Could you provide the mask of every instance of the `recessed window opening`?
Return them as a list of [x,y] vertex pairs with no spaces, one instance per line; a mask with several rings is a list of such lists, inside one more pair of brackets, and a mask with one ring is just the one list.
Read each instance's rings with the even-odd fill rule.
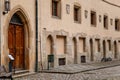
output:
[[81,23],[81,7],[79,6],[74,5],[74,21],[77,22]]
[[55,16],[60,18],[61,16],[61,0],[52,0],[52,16]]
[[91,12],[91,25],[96,26],[96,12],[92,11]]
[[104,15],[104,21],[103,19],[104,28],[107,29],[108,29],[108,16]]
[[119,31],[119,19],[115,19],[115,30],[118,31]]

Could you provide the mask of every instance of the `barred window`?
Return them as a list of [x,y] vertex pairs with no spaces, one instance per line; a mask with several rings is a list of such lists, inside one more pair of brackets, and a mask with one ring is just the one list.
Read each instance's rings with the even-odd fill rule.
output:
[[119,31],[119,26],[120,22],[119,24],[119,19],[115,19],[115,30],[118,31]]
[[52,0],[52,16],[55,16],[60,18],[61,16],[61,0]]
[[91,12],[91,25],[96,26],[96,12],[92,11]]
[[104,28],[107,29],[108,29],[108,16],[104,15],[103,24],[104,24]]
[[79,6],[74,5],[74,21],[77,22],[81,23],[81,7]]

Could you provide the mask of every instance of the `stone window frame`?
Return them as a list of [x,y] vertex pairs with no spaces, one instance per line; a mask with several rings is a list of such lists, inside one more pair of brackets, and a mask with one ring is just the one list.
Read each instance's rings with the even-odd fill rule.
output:
[[68,50],[68,39],[69,33],[65,31],[62,29],[61,30],[57,31],[59,30],[55,30],[54,33],[56,35],[54,35],[57,40],[57,36],[62,36],[66,37],[65,42],[66,40],[65,49],[65,54],[64,55],[68,54],[69,53]]
[[79,23],[81,23],[81,6],[79,5],[74,4],[73,14],[74,18],[74,22]]
[[[62,12],[61,7],[61,0],[51,0],[51,13],[53,18],[61,19],[61,10]],[[55,13],[54,11],[55,8]],[[55,5],[55,6],[54,7],[54,5]]]
[[115,31],[120,31],[120,20],[117,18],[115,18]]
[[103,23],[104,29],[108,30],[108,15],[104,15],[103,18]]
[[95,11],[91,10],[90,17],[91,20],[90,21],[92,26],[96,27],[97,23],[97,13]]
[[[87,34],[82,32],[81,33],[77,33],[74,37],[76,37],[77,42],[78,40],[77,44],[79,45],[79,40],[80,38],[84,38],[85,40],[84,44],[85,43],[84,47],[85,46],[84,50],[83,51],[84,53],[87,52]],[[78,46],[77,45],[77,47],[78,47]]]

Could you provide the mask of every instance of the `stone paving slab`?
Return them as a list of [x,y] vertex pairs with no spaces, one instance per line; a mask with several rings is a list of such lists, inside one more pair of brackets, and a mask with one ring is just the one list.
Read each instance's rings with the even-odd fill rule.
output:
[[25,77],[16,78],[13,80],[120,80],[120,66],[114,66],[116,67],[112,67],[96,70],[90,71],[74,74],[64,74],[50,73],[37,73],[33,75],[23,76]]
[[83,72],[95,70],[105,68],[116,66],[120,66],[120,61],[116,60],[118,61],[103,62],[91,63],[77,64],[66,65],[53,68],[54,69],[46,70],[42,70],[39,72],[50,73],[60,73],[69,74],[73,74]]
[[[46,70],[50,72],[43,73],[39,72],[40,73],[34,73],[36,74],[21,77],[17,78],[14,78],[14,80],[120,80],[120,61],[111,61],[113,62],[99,63],[85,64],[81,64],[69,65],[57,67],[53,69],[50,69],[54,71],[54,72],[53,73],[49,71],[51,70]],[[78,72],[75,74],[70,74],[73,73],[74,70],[74,72],[76,71]],[[64,70],[64,72],[60,71],[62,72],[59,74],[60,70]],[[67,70],[71,70],[69,71],[65,70],[67,69],[68,66],[70,68]],[[65,72],[69,72],[66,74],[61,74]],[[55,71],[58,71],[58,73],[56,72]],[[78,69],[80,71],[77,71]],[[84,71],[85,69],[87,71]],[[84,70],[82,70],[83,68]],[[106,68],[103,68],[104,67]]]

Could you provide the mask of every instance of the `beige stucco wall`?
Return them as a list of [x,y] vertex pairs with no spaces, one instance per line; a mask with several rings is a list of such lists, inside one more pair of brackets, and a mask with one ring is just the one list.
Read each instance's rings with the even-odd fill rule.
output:
[[[119,31],[115,31],[115,26],[114,22],[115,18],[119,18],[120,16],[119,17],[120,8],[113,5],[108,4],[101,0],[65,0],[61,0],[61,19],[56,18],[52,17],[51,12],[51,0],[40,0],[39,3],[39,24],[40,25],[39,27],[41,31],[40,34],[43,37],[39,38],[41,39],[41,43],[42,49],[41,54],[39,54],[43,59],[42,61],[44,66],[46,65],[43,63],[47,62],[47,55],[45,48],[44,49],[46,43],[45,42],[48,35],[52,35],[54,37],[52,38],[56,38],[57,35],[61,35],[65,36],[66,34],[63,33],[68,33],[67,36],[67,40],[66,44],[67,50],[67,54],[64,55],[61,53],[61,56],[59,56],[60,54],[57,54],[56,50],[57,46],[56,47],[57,41],[54,41],[55,57],[57,63],[55,63],[57,67],[58,63],[58,59],[56,59],[62,56],[65,57],[66,57],[66,63],[69,64],[73,63],[74,62],[73,51],[72,46],[73,46],[72,42],[72,38],[75,37],[78,39],[77,42],[78,43],[77,45],[78,63],[80,62],[80,55],[85,55],[87,58],[87,62],[90,62],[90,44],[89,40],[92,39],[93,41],[93,47],[94,61],[100,61],[103,56],[103,46],[102,44],[104,39],[106,42],[106,46],[107,44],[107,40],[111,40],[111,46],[113,46],[113,42],[114,40],[119,41],[119,37],[120,33]],[[73,13],[74,4],[80,4],[81,8],[81,23],[76,23],[74,22]],[[90,21],[90,12],[91,10],[96,12],[97,18],[96,17],[97,23],[96,27],[91,26]],[[79,42],[79,37],[81,37],[86,38],[85,45],[86,45],[85,52],[81,51],[82,47],[80,46],[81,42]],[[103,16],[106,15],[108,16],[108,30],[104,29],[103,24]],[[113,49],[112,47],[112,51],[109,51],[107,45],[106,49],[107,53],[106,55],[107,57],[111,57],[114,59]],[[100,39],[100,52],[97,51],[97,48],[94,48],[96,45],[95,39]],[[66,4],[69,4],[70,6],[70,14],[67,14],[66,11]],[[111,3],[119,5],[119,1],[117,0],[116,1],[110,0],[110,4]],[[87,18],[85,18],[85,11],[88,11]],[[113,25],[111,25],[110,20],[111,19],[113,19]],[[101,22],[99,22],[99,15],[101,15]],[[118,49],[118,53],[120,53],[120,49]],[[118,55],[119,57],[119,54]],[[39,60],[40,62],[40,59]]]
[[[51,0],[43,0],[45,1],[40,1],[42,2],[41,5],[41,22],[42,28],[45,28],[50,31],[59,30],[63,29],[68,32],[71,32],[68,34],[73,35],[71,34],[76,33],[85,32],[87,34],[96,35],[96,34],[104,37],[105,36],[111,36],[111,33],[114,33],[112,34],[114,37],[118,37],[119,32],[116,32],[114,29],[114,22],[112,26],[111,26],[109,22],[109,30],[105,30],[103,27],[103,19],[102,22],[99,22],[98,19],[99,16],[98,15],[101,15],[103,17],[104,14],[107,14],[109,19],[112,18],[112,19],[119,18],[119,8],[115,7],[105,3],[100,0],[96,0],[92,1],[91,0],[87,1],[81,0],[72,0],[64,1],[62,0],[62,15],[61,19],[58,19],[52,18],[51,13]],[[82,20],[81,24],[74,23],[73,16],[73,8],[74,2],[76,2],[80,4],[82,8]],[[90,11],[92,10],[97,12],[97,26],[98,27],[91,27],[90,22]],[[69,4],[70,6],[70,14],[67,14],[66,11],[66,4]],[[84,14],[84,10],[87,10],[88,12],[88,17],[86,20]]]

